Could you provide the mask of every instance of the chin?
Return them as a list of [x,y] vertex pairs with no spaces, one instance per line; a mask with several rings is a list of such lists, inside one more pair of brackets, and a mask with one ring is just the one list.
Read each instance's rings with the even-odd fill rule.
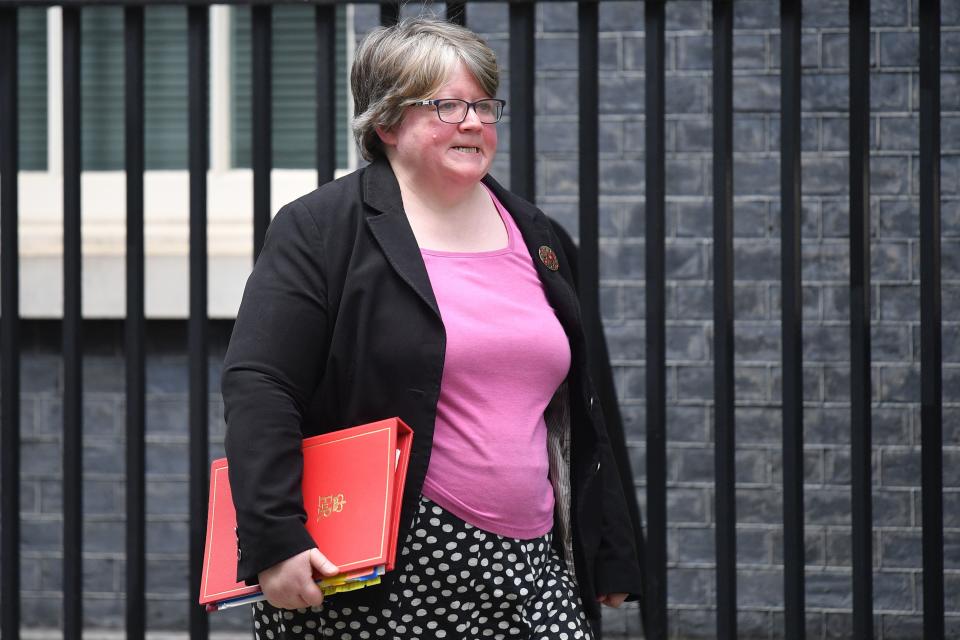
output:
[[485,176],[487,172],[478,170],[479,171],[463,172],[464,171],[457,172],[453,175],[449,175],[446,179],[446,184],[454,183],[467,185],[479,183],[481,179]]
[[478,182],[489,170],[489,163],[476,163],[478,164],[466,167],[453,167],[444,173],[443,179],[448,181],[459,182]]

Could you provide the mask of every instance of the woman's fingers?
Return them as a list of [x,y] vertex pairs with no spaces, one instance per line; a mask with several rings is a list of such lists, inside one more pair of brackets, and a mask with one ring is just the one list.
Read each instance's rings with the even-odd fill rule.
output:
[[294,609],[318,606],[323,602],[324,597],[321,589],[316,583],[317,576],[333,576],[339,573],[339,569],[316,548],[312,548],[279,563],[259,574],[261,588],[269,603],[277,608]]
[[597,602],[615,608],[619,608],[625,601],[628,596],[626,593],[615,593],[613,594],[603,594],[597,596]]
[[323,598],[322,593],[314,582],[310,552],[314,549],[302,552],[275,565],[261,572],[258,576],[261,588],[269,603],[277,608],[293,609],[319,605]]
[[310,607],[319,606],[323,601],[324,597],[321,588],[310,578],[302,586],[298,595],[299,598],[304,604],[294,608]]
[[333,576],[339,573],[339,569],[331,562],[317,549],[314,548],[307,551],[308,567],[310,570],[301,584],[298,595],[306,604],[306,606],[319,606],[322,602],[324,597],[321,589],[316,583],[316,578],[317,574],[328,577]]
[[316,548],[312,548],[309,552],[310,563],[315,571],[327,577],[335,576],[339,573],[339,569]]
[[288,593],[277,595],[268,595],[267,600],[273,607],[284,609],[298,609],[308,607],[313,605],[308,603],[298,592],[286,592]]

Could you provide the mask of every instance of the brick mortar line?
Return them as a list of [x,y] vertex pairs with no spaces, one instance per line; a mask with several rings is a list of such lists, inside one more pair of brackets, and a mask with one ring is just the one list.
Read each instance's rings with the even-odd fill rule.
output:
[[[91,514],[83,517],[83,522],[88,523],[101,524],[105,523],[114,524],[124,524],[126,520],[126,511],[122,509],[114,513],[104,514]],[[147,524],[174,523],[184,522],[189,517],[189,513],[176,513],[172,514],[156,513],[147,513],[146,518]],[[62,523],[62,510],[56,511],[32,512],[21,514],[31,516],[27,521],[33,523]]]

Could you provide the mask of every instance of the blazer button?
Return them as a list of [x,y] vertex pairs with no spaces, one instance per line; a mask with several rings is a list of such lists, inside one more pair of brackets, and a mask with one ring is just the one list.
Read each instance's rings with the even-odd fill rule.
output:
[[599,460],[596,464],[594,471],[594,473],[598,473],[600,469],[601,464]]

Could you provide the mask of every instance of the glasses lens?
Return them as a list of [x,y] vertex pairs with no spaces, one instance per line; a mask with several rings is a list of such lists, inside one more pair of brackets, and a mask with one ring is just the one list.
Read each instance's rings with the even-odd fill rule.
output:
[[475,110],[482,123],[494,123],[499,121],[501,114],[502,106],[499,101],[493,99],[479,100],[475,105]]
[[464,101],[456,99],[449,99],[447,100],[442,100],[436,103],[438,114],[442,121],[455,124],[463,121],[469,104]]

